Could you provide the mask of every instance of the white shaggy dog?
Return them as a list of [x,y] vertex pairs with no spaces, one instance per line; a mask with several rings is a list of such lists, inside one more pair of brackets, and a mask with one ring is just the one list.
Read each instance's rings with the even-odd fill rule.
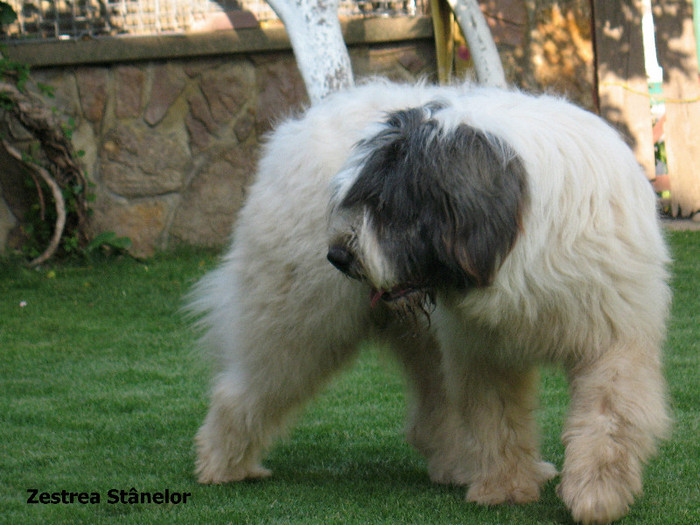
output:
[[204,278],[195,291],[190,308],[201,315],[203,342],[217,354],[218,365],[209,412],[196,438],[198,453],[196,468],[201,483],[220,483],[270,475],[260,462],[264,451],[281,432],[290,415],[356,352],[360,342],[370,337],[388,344],[404,365],[414,393],[407,438],[426,456],[431,480],[468,485],[467,500],[485,504],[536,501],[542,484],[557,474],[554,467],[540,458],[535,420],[538,364],[552,363],[564,366],[570,382],[571,403],[563,437],[566,448],[559,493],[577,522],[606,523],[623,516],[641,488],[642,468],[668,427],[660,354],[670,297],[666,282],[668,257],[657,220],[654,194],[628,149],[615,132],[595,116],[555,98],[487,88],[406,86],[377,81],[333,96],[283,124],[271,136],[235,228],[233,242],[220,267]]

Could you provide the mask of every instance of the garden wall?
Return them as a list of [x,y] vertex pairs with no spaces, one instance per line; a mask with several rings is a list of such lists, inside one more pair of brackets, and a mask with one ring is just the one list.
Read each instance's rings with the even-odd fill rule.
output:
[[[47,101],[72,121],[75,148],[84,151],[82,162],[94,188],[92,227],[94,233],[109,231],[132,238],[134,254],[146,256],[182,243],[217,247],[226,241],[255,166],[262,139],[276,121],[302,108],[308,100],[282,27],[244,31],[223,31],[206,35],[117,39],[64,42],[12,47],[9,52],[13,58],[34,63],[33,78],[55,88],[55,98]],[[490,2],[494,15],[489,18],[511,82],[529,89],[562,91],[586,107],[593,107],[592,52],[590,41],[590,15],[587,1],[564,2],[565,9],[550,2],[537,2],[539,7],[523,0]],[[429,17],[398,20],[367,19],[343,24],[356,78],[379,75],[410,82],[422,77],[434,78],[435,58]],[[0,245],[15,242],[23,212],[32,194],[20,196],[16,181],[10,191],[6,168],[0,202]]]

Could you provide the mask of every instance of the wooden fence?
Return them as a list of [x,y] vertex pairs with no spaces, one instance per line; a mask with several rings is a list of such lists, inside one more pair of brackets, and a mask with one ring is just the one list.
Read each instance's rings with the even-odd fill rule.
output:
[[696,41],[693,24],[693,0],[659,0],[653,2],[653,10],[658,60],[664,72],[662,97],[657,101],[665,105],[665,120],[663,124],[666,158],[667,174],[657,172],[649,95],[642,43],[642,24],[643,4],[641,0],[593,0],[594,27],[599,100],[602,115],[617,126],[631,141],[637,157],[650,179],[655,180],[658,189],[670,189],[670,210],[673,216],[690,217],[700,211],[700,82]]

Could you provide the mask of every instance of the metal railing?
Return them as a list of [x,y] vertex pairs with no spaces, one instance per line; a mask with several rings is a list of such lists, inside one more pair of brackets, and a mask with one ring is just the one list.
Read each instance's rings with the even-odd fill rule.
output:
[[[235,27],[236,14],[249,13],[259,22],[277,20],[275,13],[264,0],[48,0],[4,0],[13,7],[18,16],[17,22],[3,28],[1,39],[31,41],[53,39],[59,40],[89,38],[110,35],[154,35],[203,31],[221,27],[221,21]],[[340,2],[339,17],[392,17],[413,16],[424,13],[425,0],[382,1],[376,2],[364,0],[345,0]]]

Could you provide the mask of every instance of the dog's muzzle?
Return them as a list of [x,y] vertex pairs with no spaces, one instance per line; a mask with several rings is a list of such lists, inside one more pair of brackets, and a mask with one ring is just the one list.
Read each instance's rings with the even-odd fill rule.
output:
[[[418,310],[429,316],[429,311],[434,303],[434,291],[420,286],[405,283],[394,286],[390,289],[380,289],[372,287],[370,291],[370,304],[373,309],[381,301],[391,308],[405,312]],[[333,245],[328,249],[327,259],[333,266],[349,277],[363,281],[362,276],[358,274],[356,258],[353,253],[342,245]]]

